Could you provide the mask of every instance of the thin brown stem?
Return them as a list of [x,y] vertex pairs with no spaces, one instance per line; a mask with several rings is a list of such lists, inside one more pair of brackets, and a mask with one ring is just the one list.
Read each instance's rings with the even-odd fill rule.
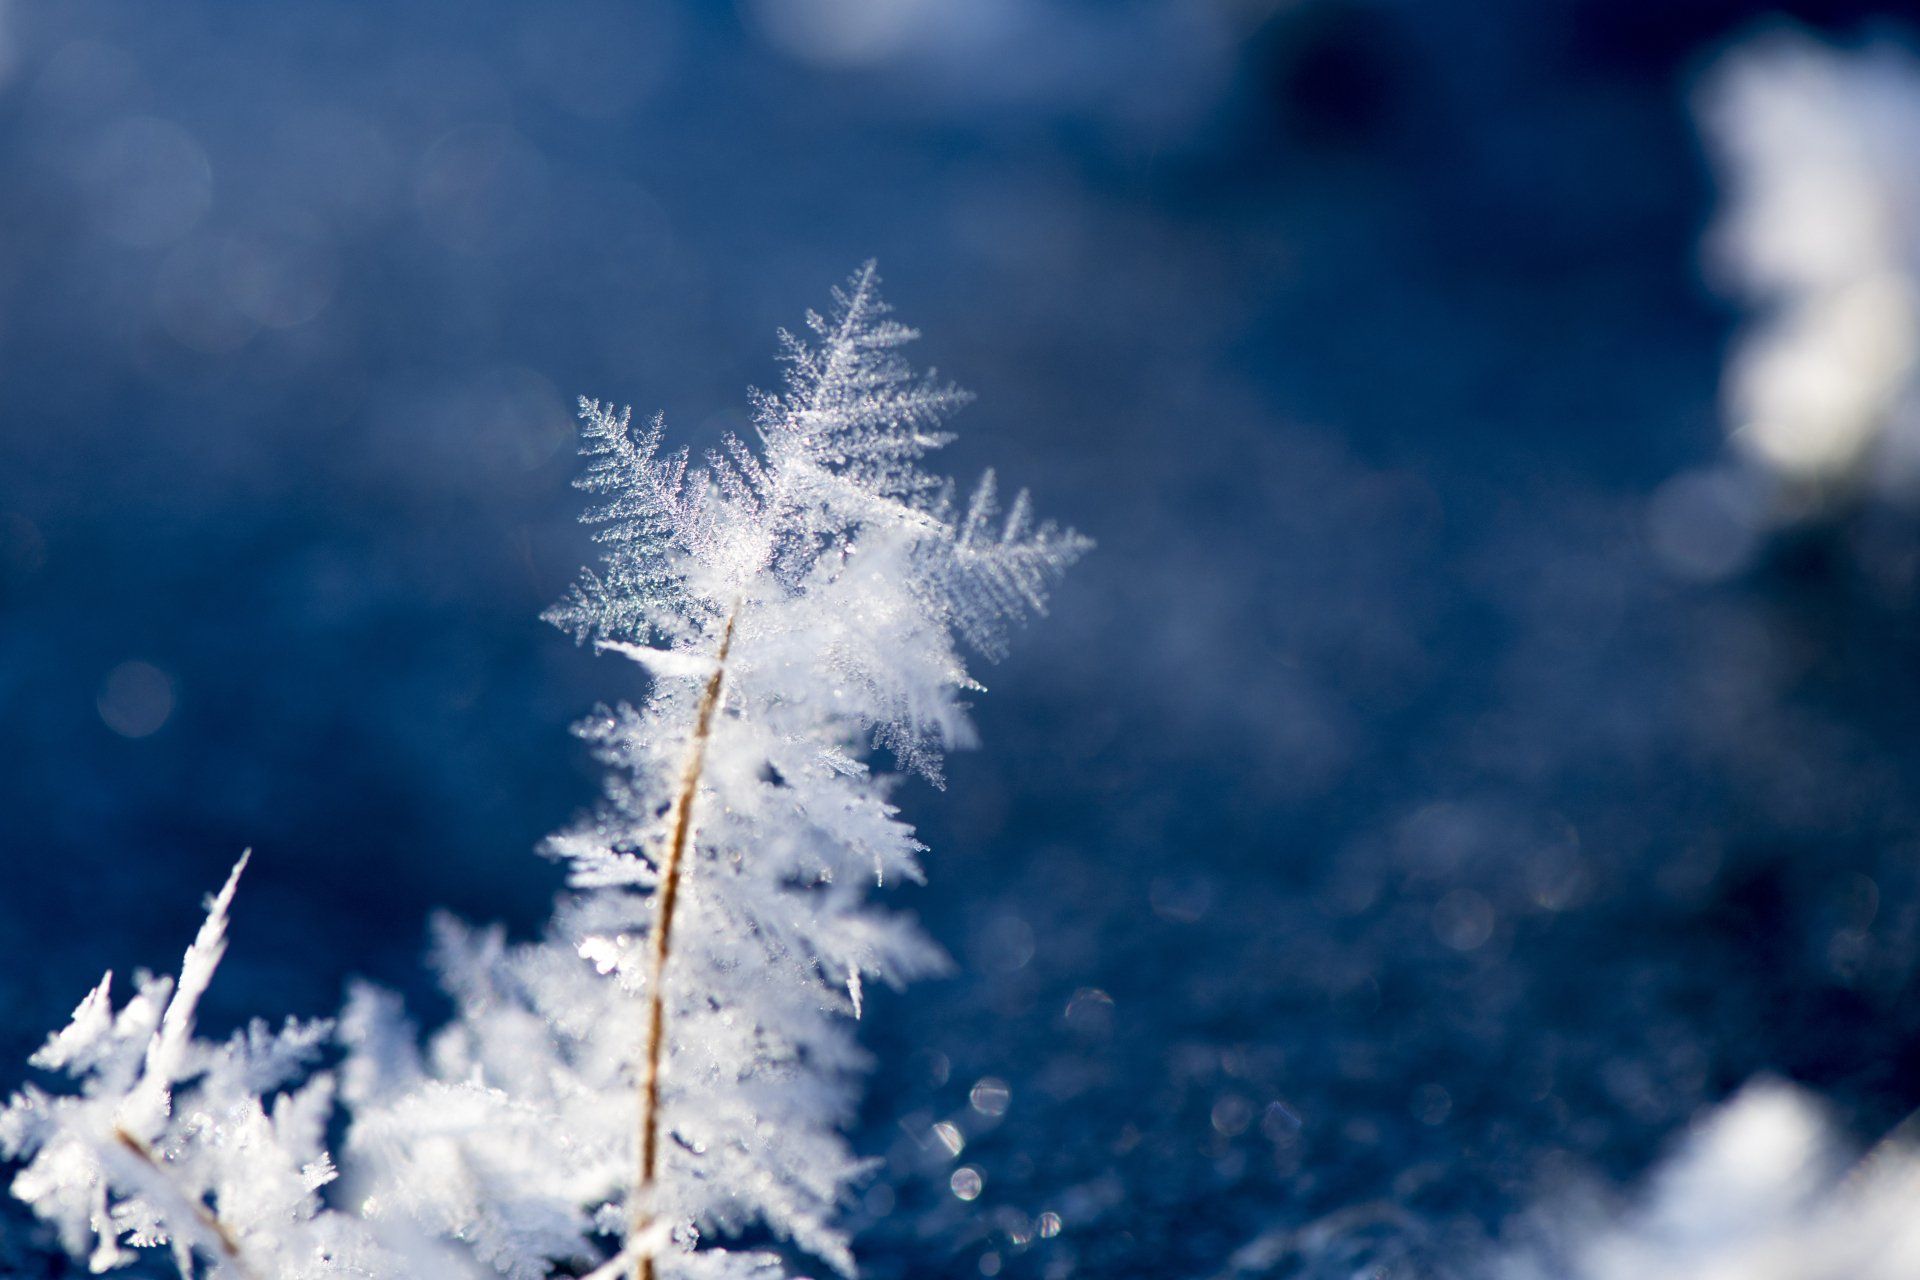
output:
[[[679,786],[670,815],[668,840],[655,897],[655,918],[652,932],[646,1027],[640,1088],[639,1135],[640,1156],[630,1232],[635,1239],[651,1228],[660,1132],[660,1078],[665,1035],[664,973],[671,951],[671,936],[679,895],[685,851],[692,827],[692,811],[721,690],[738,611],[737,603],[726,620],[714,667],[703,688]],[[654,1280],[653,1250],[648,1249],[635,1260],[634,1280]]]
[[[253,1280],[254,1274],[245,1262],[236,1239],[226,1225],[208,1207],[192,1196],[179,1192],[179,1199],[187,1206],[206,1235],[215,1241],[220,1251],[245,1280]],[[162,1161],[147,1143],[117,1124],[112,1135],[118,1144],[164,1180],[169,1176]]]

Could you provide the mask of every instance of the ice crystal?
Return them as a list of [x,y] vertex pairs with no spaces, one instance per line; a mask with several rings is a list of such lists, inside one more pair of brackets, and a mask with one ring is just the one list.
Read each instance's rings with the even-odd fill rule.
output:
[[309,1277],[398,1275],[394,1259],[357,1221],[322,1207],[318,1190],[336,1175],[323,1141],[334,1083],[322,1072],[295,1086],[329,1034],[328,1023],[289,1021],[277,1032],[258,1020],[217,1046],[194,1037],[195,1010],[225,952],[228,911],[246,859],[244,855],[216,897],[174,980],[139,974],[133,999],[114,1009],[110,972],[32,1059],[33,1066],[71,1078],[72,1093],[25,1087],[0,1114],[0,1153],[24,1161],[11,1190],[57,1228],[65,1248],[97,1272],[128,1263],[140,1247],[169,1245],[182,1275],[194,1276],[196,1255],[218,1276],[304,1280]]
[[[937,782],[942,752],[970,740],[961,639],[990,657],[1087,545],[1077,534],[1034,522],[1024,493],[1000,516],[991,473],[961,509],[950,484],[920,469],[964,393],[912,370],[898,351],[915,333],[887,318],[870,264],[810,323],[815,344],[782,334],[785,392],[755,397],[758,450],[732,438],[695,469],[685,451],[662,455],[660,421],[636,431],[627,412],[583,402],[585,474],[606,555],[550,617],[581,639],[638,662],[652,678],[645,700],[598,715],[581,728],[613,770],[604,804],[548,848],[569,865],[572,888],[541,942],[508,947],[501,931],[437,922],[435,960],[456,1014],[424,1047],[393,996],[359,985],[338,1022],[254,1023],[217,1047],[194,1037],[194,1012],[225,951],[227,916],[245,857],[211,904],[176,981],[141,975],[133,1001],[115,1010],[108,975],[32,1062],[73,1079],[74,1092],[23,1089],[0,1115],[0,1153],[25,1162],[12,1188],[98,1271],[128,1262],[139,1247],[169,1245],[180,1273],[259,1279],[504,1276],[524,1280],[564,1274],[766,1278],[799,1253],[850,1275],[853,1260],[836,1209],[863,1167],[844,1140],[864,1059],[849,1029],[869,979],[895,984],[940,968],[944,957],[906,917],[878,908],[867,886],[918,876],[919,845],[869,758],[875,748]],[[337,1171],[324,1145],[337,1075],[311,1068],[333,1038],[344,1051],[336,1088],[349,1111],[347,1210],[321,1200]],[[771,1235],[779,1248],[726,1249],[744,1234]]]
[[876,906],[869,885],[918,878],[920,845],[889,799],[892,781],[869,760],[872,749],[937,782],[943,753],[972,739],[962,696],[975,689],[957,645],[997,656],[1010,623],[1043,608],[1048,588],[1088,545],[1076,533],[1034,521],[1024,492],[1001,515],[991,473],[965,504],[921,465],[966,393],[908,365],[900,349],[917,334],[888,317],[871,263],[835,294],[831,314],[807,316],[811,339],[781,334],[784,390],[753,396],[756,447],[731,437],[696,467],[685,450],[664,452],[661,419],[636,427],[628,411],[582,401],[585,476],[604,557],[548,617],[580,639],[638,662],[652,679],[644,701],[599,713],[580,728],[613,771],[603,805],[549,842],[575,887],[539,943],[508,947],[498,932],[441,924],[437,960],[458,1012],[414,1068],[391,1009],[363,999],[349,1016],[356,1112],[349,1149],[369,1167],[374,1206],[471,1245],[497,1271],[524,1280],[602,1257],[683,1276],[754,1277],[782,1267],[781,1250],[716,1247],[750,1231],[848,1274],[853,1260],[836,1209],[863,1167],[842,1138],[865,1060],[848,1027],[868,981],[896,984],[940,968],[944,958],[907,918]]

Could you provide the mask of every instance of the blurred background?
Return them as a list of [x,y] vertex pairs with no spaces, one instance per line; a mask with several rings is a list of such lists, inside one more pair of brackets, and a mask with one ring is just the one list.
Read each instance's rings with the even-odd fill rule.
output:
[[[1882,6],[1602,0],[561,0],[540,4],[6,1],[0,11],[0,1055],[0,1087],[105,968],[171,967],[232,858],[256,850],[207,1025],[332,1010],[351,974],[396,985],[431,1019],[423,923],[436,905],[531,934],[561,883],[532,847],[594,798],[598,772],[567,728],[596,702],[638,693],[632,664],[598,661],[537,620],[591,553],[574,490],[573,396],[630,401],[697,446],[744,421],[746,386],[776,381],[772,336],[870,255],[927,362],[978,392],[946,464],[966,478],[988,463],[1101,544],[1006,663],[982,672],[984,749],[952,762],[950,789],[902,792],[932,849],[929,887],[900,895],[961,962],[957,976],[872,1002],[865,1033],[879,1064],[857,1144],[888,1162],[857,1208],[869,1277],[1453,1277],[1512,1240],[1542,1196],[1631,1182],[1703,1110],[1765,1073],[1817,1089],[1849,1134],[1870,1140],[1920,1104],[1920,536],[1911,394],[1920,213],[1920,80]],[[64,1275],[11,1207],[0,1271]]]

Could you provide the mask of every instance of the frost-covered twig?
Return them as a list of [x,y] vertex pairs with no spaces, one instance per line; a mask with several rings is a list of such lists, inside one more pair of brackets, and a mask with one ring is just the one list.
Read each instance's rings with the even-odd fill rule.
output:
[[661,422],[635,433],[629,414],[582,402],[587,475],[607,555],[551,617],[582,639],[640,662],[653,680],[642,703],[603,712],[581,728],[613,770],[604,804],[549,847],[570,865],[573,890],[538,944],[507,948],[500,933],[438,922],[437,961],[457,1014],[421,1051],[394,998],[356,987],[339,1026],[355,1216],[323,1204],[318,1193],[336,1174],[322,1143],[335,1092],[331,1072],[308,1073],[331,1025],[291,1022],[277,1034],[258,1021],[220,1047],[194,1038],[193,1012],[225,950],[227,915],[245,857],[216,897],[174,984],[142,975],[134,1001],[116,1013],[104,980],[33,1062],[76,1079],[73,1095],[24,1090],[0,1114],[0,1153],[27,1161],[12,1188],[100,1270],[131,1260],[122,1245],[169,1245],[185,1278],[199,1253],[230,1280],[453,1279],[480,1265],[515,1280],[573,1274],[765,1279],[785,1270],[782,1254],[713,1243],[758,1228],[850,1276],[853,1260],[835,1211],[865,1165],[844,1142],[864,1058],[847,1027],[869,977],[896,984],[942,966],[945,957],[909,922],[874,906],[863,885],[918,876],[918,843],[889,800],[894,780],[872,768],[874,750],[937,783],[943,751],[971,742],[958,638],[997,656],[1008,623],[1043,608],[1048,587],[1089,545],[1073,532],[1034,522],[1024,493],[1001,518],[990,472],[962,511],[950,485],[919,468],[964,392],[914,372],[897,351],[915,332],[887,319],[870,264],[839,292],[831,319],[808,315],[816,345],[783,334],[786,392],[755,397],[758,451],[733,438],[695,470],[684,453],[660,455]]
[[[739,607],[737,601],[728,614],[711,673],[704,684],[670,821],[671,826],[661,883],[655,899],[640,1110],[640,1158],[635,1196],[635,1213],[629,1240],[646,1240],[654,1218],[650,1207],[658,1168],[661,1058],[665,1041],[665,979],[685,851],[714,712],[717,707]],[[652,1280],[654,1252],[664,1240],[657,1240],[641,1249],[634,1262],[635,1280]]]
[[245,1280],[307,1280],[333,1276],[398,1277],[398,1263],[357,1221],[322,1206],[316,1192],[336,1175],[323,1143],[333,1084],[324,1072],[285,1092],[276,1092],[301,1076],[329,1032],[329,1023],[290,1021],[277,1033],[258,1020],[219,1046],[194,1037],[196,1008],[225,953],[228,912],[248,856],[243,855],[217,895],[181,966],[178,983],[140,974],[134,999],[115,1012],[109,973],[32,1060],[33,1066],[70,1075],[78,1092],[55,1094],[27,1086],[0,1113],[0,1154],[26,1161],[11,1190],[59,1230],[64,1247],[99,1271],[130,1262],[132,1247],[169,1245],[182,1277],[193,1277],[196,1251],[211,1261],[214,1274]]
[[111,1137],[152,1176],[148,1184],[150,1195],[153,1188],[163,1189],[154,1198],[162,1200],[163,1206],[175,1210],[169,1216],[174,1221],[176,1233],[185,1221],[197,1225],[200,1234],[213,1242],[218,1251],[244,1280],[253,1280],[253,1273],[246,1265],[239,1243],[229,1229],[206,1205],[174,1188],[161,1158],[143,1140],[117,1125]]
[[975,691],[956,644],[996,656],[1009,623],[1043,607],[1047,588],[1089,545],[1073,532],[1034,522],[1024,493],[1002,518],[990,474],[967,505],[919,463],[949,438],[940,427],[966,394],[910,367],[899,351],[916,333],[888,318],[871,264],[837,292],[831,316],[808,315],[813,341],[782,334],[786,389],[754,397],[757,447],[730,437],[697,468],[685,452],[662,453],[663,423],[583,401],[583,449],[604,558],[549,617],[584,641],[636,660],[652,680],[641,703],[602,711],[581,728],[613,771],[604,804],[548,847],[569,864],[572,889],[540,942],[520,947],[443,922],[437,956],[457,1013],[419,1061],[389,1008],[362,1001],[350,1023],[351,1151],[365,1169],[375,1209],[456,1241],[514,1280],[606,1259],[606,1237],[637,1276],[764,1277],[782,1270],[781,1254],[714,1247],[753,1229],[848,1274],[853,1260],[836,1210],[865,1166],[845,1144],[864,1058],[847,1027],[871,978],[897,984],[945,963],[913,924],[872,904],[865,885],[918,876],[919,845],[889,799],[894,781],[872,767],[874,750],[937,783],[943,751],[972,741],[962,697]]

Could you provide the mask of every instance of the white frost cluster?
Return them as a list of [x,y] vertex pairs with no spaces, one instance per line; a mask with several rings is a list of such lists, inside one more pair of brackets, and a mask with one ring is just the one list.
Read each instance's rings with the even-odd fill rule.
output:
[[[636,430],[626,412],[583,402],[589,489],[606,556],[550,618],[577,636],[636,660],[653,678],[645,701],[602,713],[581,728],[613,770],[606,801],[590,819],[550,841],[580,893],[561,907],[540,943],[507,948],[498,934],[442,926],[439,964],[460,1012],[432,1044],[424,1080],[365,1100],[352,1139],[381,1169],[373,1192],[480,1246],[487,1260],[512,1277],[541,1276],[550,1260],[594,1257],[593,1241],[656,1220],[673,1238],[662,1269],[687,1276],[753,1275],[773,1264],[770,1255],[694,1247],[703,1239],[758,1228],[845,1273],[852,1262],[835,1210],[860,1166],[842,1139],[863,1061],[848,1026],[866,981],[900,982],[939,967],[941,956],[910,922],[871,903],[869,885],[918,877],[919,846],[865,757],[871,744],[936,780],[942,751],[970,736],[961,694],[972,689],[955,636],[992,655],[1010,620],[1043,607],[1046,588],[1086,547],[1078,536],[1032,520],[1024,493],[1000,516],[990,475],[964,507],[919,465],[964,393],[913,372],[898,350],[916,333],[888,319],[871,264],[837,292],[831,317],[808,316],[816,342],[782,334],[786,390],[755,397],[758,449],[732,438],[695,468],[685,452],[662,454],[660,420]],[[692,815],[662,994],[661,1167],[647,1203],[636,1203],[636,1135],[650,966],[663,865],[685,805]]]
[[[110,972],[77,1008],[70,1023],[33,1056],[33,1066],[72,1077],[79,1092],[54,1095],[29,1085],[0,1112],[0,1154],[26,1161],[11,1190],[57,1227],[66,1250],[99,1272],[132,1260],[130,1247],[170,1245],[182,1275],[194,1275],[196,1255],[215,1277],[266,1278],[400,1276],[396,1261],[358,1220],[322,1207],[318,1190],[336,1175],[322,1141],[332,1102],[332,1078],[306,1070],[331,1032],[328,1023],[290,1021],[277,1032],[258,1020],[223,1044],[211,1045],[194,1037],[194,1011],[225,951],[227,915],[245,856],[210,905],[207,918],[184,958],[178,980],[140,974],[133,999],[117,1011],[112,1005]],[[277,1091],[305,1075],[297,1089]]]
[[1845,1280],[1909,1280],[1920,1271],[1920,1150],[1895,1135],[1859,1162],[1848,1162],[1818,1102],[1788,1085],[1765,1083],[1751,1085],[1706,1121],[1654,1176],[1639,1207],[1584,1234],[1549,1263],[1533,1259],[1505,1270],[1503,1280]]
[[[660,421],[636,431],[628,414],[583,401],[587,489],[597,494],[603,561],[550,616],[577,637],[637,661],[651,677],[644,701],[600,712],[580,729],[613,770],[599,811],[549,842],[572,884],[541,941],[509,947],[501,931],[437,922],[435,960],[456,1012],[422,1047],[393,995],[358,987],[339,1021],[338,1097],[349,1113],[341,1181],[351,1213],[325,1207],[318,1190],[336,1176],[322,1142],[337,1085],[329,1072],[267,1102],[264,1096],[302,1074],[331,1031],[324,1023],[252,1028],[218,1049],[191,1040],[191,1012],[221,954],[232,880],[216,899],[177,986],[143,977],[137,999],[116,1015],[103,982],[34,1062],[78,1078],[77,1096],[23,1091],[0,1120],[4,1152],[29,1161],[13,1188],[100,1270],[128,1260],[127,1246],[172,1243],[182,1273],[292,1280],[309,1276],[542,1278],[558,1274],[765,1278],[807,1258],[851,1275],[853,1261],[837,1209],[863,1167],[844,1139],[865,1060],[850,1029],[867,982],[901,983],[945,963],[915,924],[872,901],[873,886],[918,878],[918,845],[871,753],[937,782],[943,753],[970,740],[962,641],[989,658],[1088,544],[1075,533],[1034,521],[1024,492],[1001,511],[991,473],[964,503],[920,465],[965,393],[912,370],[899,351],[916,333],[888,319],[869,263],[810,325],[813,342],[782,334],[786,390],[755,397],[757,448],[733,438],[696,468],[684,452],[662,454]],[[728,1249],[741,1236],[773,1247]]]
[[1742,338],[1729,367],[1724,393],[1730,431],[1742,453],[1782,479],[1828,499],[1862,487],[1911,491],[1920,479],[1920,397],[1916,396],[1916,363],[1920,358],[1920,63],[1904,48],[1885,43],[1844,51],[1784,31],[1749,43],[1726,57],[1704,84],[1700,114],[1727,188],[1726,205],[1709,244],[1711,262],[1734,292],[1759,307],[1760,317]]

